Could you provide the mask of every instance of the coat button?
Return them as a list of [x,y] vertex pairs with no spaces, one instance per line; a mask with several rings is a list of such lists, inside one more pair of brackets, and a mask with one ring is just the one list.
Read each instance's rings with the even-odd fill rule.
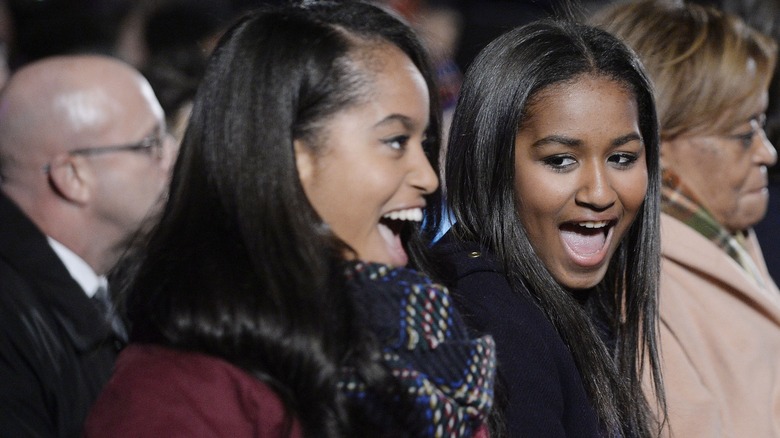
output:
[[473,251],[468,254],[469,259],[470,258],[477,258],[481,256],[481,253],[477,251]]

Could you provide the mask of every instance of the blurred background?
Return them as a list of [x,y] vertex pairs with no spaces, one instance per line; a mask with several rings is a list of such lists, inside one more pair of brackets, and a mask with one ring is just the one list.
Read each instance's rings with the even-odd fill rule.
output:
[[[147,76],[167,114],[169,130],[180,139],[189,114],[189,103],[194,95],[205,65],[205,61],[224,28],[235,18],[251,8],[281,2],[270,0],[0,0],[0,86],[10,72],[31,61],[51,55],[70,53],[100,53],[118,57],[137,67]],[[415,27],[429,49],[437,69],[440,95],[446,118],[456,101],[462,75],[478,52],[491,40],[510,28],[544,17],[557,16],[582,18],[614,0],[375,0],[375,2],[395,11]],[[717,7],[740,16],[754,27],[780,40],[780,0],[689,0]],[[770,209],[766,219],[756,227],[768,263],[776,278],[780,275],[780,165],[771,170]],[[770,90],[770,105],[767,115],[767,135],[774,145],[780,144],[780,78],[776,75]]]

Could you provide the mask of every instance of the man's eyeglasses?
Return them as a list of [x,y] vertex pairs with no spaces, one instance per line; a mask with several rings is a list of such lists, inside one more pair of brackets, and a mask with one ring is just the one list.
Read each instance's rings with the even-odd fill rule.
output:
[[[64,152],[69,155],[97,155],[109,153],[128,151],[131,152],[143,152],[148,154],[154,159],[158,160],[162,158],[164,151],[163,151],[165,144],[169,137],[168,133],[164,126],[156,127],[154,132],[138,142],[129,144],[106,146],[100,146],[88,148],[80,148]],[[50,170],[51,164],[46,164],[43,169],[47,174]]]
[[158,159],[162,157],[163,147],[168,135],[164,128],[157,128],[154,133],[135,143],[121,145],[103,146],[88,148],[80,148],[66,152],[71,155],[93,155],[116,152],[127,151],[132,151],[145,152]]

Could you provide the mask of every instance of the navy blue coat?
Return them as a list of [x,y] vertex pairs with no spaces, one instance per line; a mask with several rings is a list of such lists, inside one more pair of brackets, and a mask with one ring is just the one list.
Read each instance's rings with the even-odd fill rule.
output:
[[512,290],[499,264],[486,252],[473,243],[459,243],[449,231],[433,248],[434,257],[442,274],[446,276],[443,281],[452,287],[451,293],[458,309],[467,325],[478,335],[491,334],[496,342],[498,360],[499,398],[505,398],[503,410],[504,418],[510,437],[601,437],[598,418],[588,397],[571,354],[552,324],[536,304],[527,290],[517,291]]

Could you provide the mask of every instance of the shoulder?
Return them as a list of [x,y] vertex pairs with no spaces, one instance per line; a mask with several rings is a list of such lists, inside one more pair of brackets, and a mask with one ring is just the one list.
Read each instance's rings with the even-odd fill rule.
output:
[[469,327],[478,334],[490,334],[495,340],[499,364],[498,371],[506,401],[503,410],[511,435],[536,436],[565,436],[567,431],[576,431],[582,436],[598,436],[598,421],[585,393],[579,373],[570,352],[558,334],[552,323],[536,303],[532,293],[522,285],[513,288],[507,279],[501,264],[490,251],[474,242],[460,242],[449,232],[434,246],[433,251],[439,265],[439,271],[452,286],[451,292],[457,308]]
[[598,436],[598,422],[584,389],[579,372],[569,351],[553,325],[536,302],[531,291],[522,285],[512,288],[501,264],[490,251],[473,242],[459,242],[451,235],[446,235],[433,249],[440,264],[440,273],[445,276],[452,287],[451,293],[457,309],[471,330],[479,334],[489,334],[494,338],[498,357],[498,374],[502,385],[500,389],[506,399],[503,411],[510,434],[528,436],[566,436],[568,432],[576,431],[582,436]]
[[[300,433],[298,423],[289,416],[280,398],[269,386],[233,365],[219,358],[199,353],[181,351],[159,346],[145,345],[130,345],[121,354],[117,362],[114,374],[93,408],[86,425],[86,437],[119,436],[143,436],[179,434],[190,436],[207,436],[213,433],[226,436],[255,436],[253,430],[264,431],[260,436],[287,436],[287,426],[292,427],[293,436]],[[136,422],[136,418],[143,418],[144,422]]]
[[[23,326],[23,333],[34,338],[52,337],[59,338],[69,327],[63,325],[72,324],[80,335],[83,327],[81,323],[84,304],[91,305],[82,289],[70,275],[47,241],[46,236],[6,197],[0,194],[0,244],[0,310],[3,314],[0,320],[0,327],[5,328]],[[88,325],[87,329],[94,329],[93,325]]]
[[520,285],[515,289],[511,286],[504,272],[502,265],[488,248],[481,247],[477,242],[465,242],[457,240],[451,233],[447,233],[432,249],[437,262],[440,274],[445,277],[443,281],[451,287],[451,293],[461,314],[473,323],[475,317],[494,327],[506,324],[533,333],[538,325],[550,325],[541,310],[535,303],[529,290]]
[[442,265],[441,271],[448,277],[451,284],[451,293],[457,309],[469,328],[477,334],[491,334],[496,342],[499,360],[504,371],[517,370],[525,374],[540,374],[549,375],[565,363],[566,373],[571,371],[570,354],[554,327],[542,310],[536,303],[531,292],[521,284],[514,289],[507,279],[500,264],[490,251],[473,242],[459,242],[449,233],[433,248]]
[[[34,289],[33,284],[27,279],[4,259],[0,257],[0,311],[6,311],[10,314],[14,314],[21,310],[36,307],[42,307],[36,296]],[[6,322],[7,318],[1,318],[0,323]]]
[[707,267],[713,259],[725,259],[730,258],[717,244],[675,217],[665,213],[661,213],[660,220],[661,242],[661,251],[662,259],[672,260],[678,263],[694,265],[698,267]]
[[498,261],[489,250],[480,246],[477,242],[461,241],[454,236],[453,232],[449,230],[432,248],[432,252],[440,271],[444,272],[448,281],[457,280],[474,273],[494,273],[503,278],[503,269]]
[[[4,339],[0,344],[3,356],[8,362],[13,357],[38,369],[51,365],[51,371],[59,368],[59,364],[63,359],[67,337],[51,309],[42,299],[36,285],[23,276],[4,260],[0,258],[0,339]],[[14,367],[18,371],[25,367]]]

